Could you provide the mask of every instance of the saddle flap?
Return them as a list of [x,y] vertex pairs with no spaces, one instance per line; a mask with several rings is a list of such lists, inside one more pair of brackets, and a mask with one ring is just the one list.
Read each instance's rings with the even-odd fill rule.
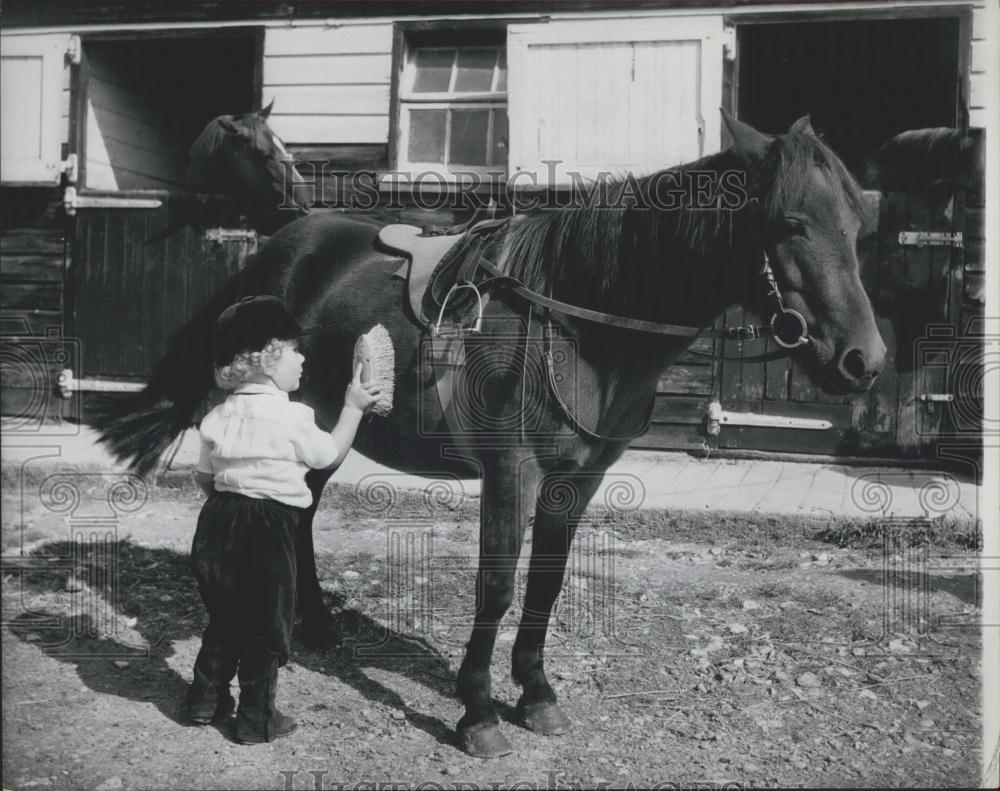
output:
[[436,236],[422,236],[422,228],[405,224],[389,224],[380,230],[377,238],[379,243],[395,252],[405,255],[410,258],[413,264],[411,272],[425,268],[432,272],[434,267],[444,256],[464,235],[458,234],[451,236],[440,235]]
[[[436,316],[450,287],[465,270],[462,265],[470,252],[477,257],[482,243],[475,244],[473,252],[468,250],[470,237],[466,234],[421,236],[421,228],[404,224],[386,225],[379,233],[377,239],[380,246],[410,259],[395,274],[406,281],[410,308],[417,322],[426,328]],[[454,317],[465,315],[474,303],[469,294],[461,293],[450,304],[450,312]]]

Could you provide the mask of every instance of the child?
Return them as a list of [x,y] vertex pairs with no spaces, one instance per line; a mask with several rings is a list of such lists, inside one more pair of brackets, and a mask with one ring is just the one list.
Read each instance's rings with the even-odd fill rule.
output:
[[347,391],[344,406],[334,430],[328,434],[315,425],[313,409],[289,400],[288,393],[298,389],[304,357],[297,349],[297,339],[306,333],[280,300],[269,296],[248,297],[224,310],[217,321],[213,341],[216,383],[235,392],[209,412],[200,425],[202,445],[196,478],[209,496],[200,514],[192,550],[192,565],[209,618],[186,699],[188,719],[200,724],[227,719],[235,705],[228,684],[238,674],[240,693],[235,736],[240,743],[266,743],[294,731],[297,723],[274,708],[278,668],[288,660],[295,601],[296,565],[294,538],[302,510],[312,504],[312,496],[304,481],[307,469],[338,467],[350,448],[363,414],[372,407],[380,390],[360,384],[360,365]]

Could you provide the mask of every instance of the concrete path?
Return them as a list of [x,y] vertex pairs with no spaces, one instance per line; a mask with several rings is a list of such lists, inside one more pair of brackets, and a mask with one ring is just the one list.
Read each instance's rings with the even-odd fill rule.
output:
[[[979,486],[946,472],[794,462],[695,458],[684,453],[629,451],[610,469],[593,503],[620,510],[653,509],[686,510],[714,509],[720,511],[812,516],[931,518],[943,516],[963,523],[978,517]],[[117,467],[89,428],[68,423],[48,425],[40,431],[23,432],[6,420],[0,426],[3,464],[9,476],[13,465],[43,466],[49,470]],[[335,482],[363,487],[379,483],[402,489],[424,489],[431,482],[427,479],[395,472],[352,451],[333,478]],[[194,470],[198,452],[197,431],[187,430],[171,465],[171,470]],[[474,497],[479,495],[479,481],[451,481],[453,493]]]

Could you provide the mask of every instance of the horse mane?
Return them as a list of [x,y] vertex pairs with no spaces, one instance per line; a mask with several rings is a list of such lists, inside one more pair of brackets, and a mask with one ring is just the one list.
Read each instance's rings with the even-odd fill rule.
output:
[[868,162],[865,174],[865,185],[883,191],[903,191],[928,188],[935,185],[954,186],[973,184],[982,167],[980,138],[958,128],[937,127],[905,131],[891,138],[878,149]]
[[[719,178],[709,201],[715,208],[682,208],[675,210],[658,210],[636,206],[629,196],[637,190],[642,194],[667,173],[680,180],[686,172],[723,172],[744,169],[733,152],[728,150],[639,179],[628,177],[609,182],[601,200],[575,195],[572,205],[561,210],[543,210],[517,217],[509,226],[499,257],[501,268],[538,292],[558,287],[584,305],[615,311],[627,311],[635,317],[655,317],[666,289],[677,291],[683,278],[696,279],[705,288],[713,287],[705,265],[685,266],[681,262],[723,263],[730,258],[735,238],[734,220],[738,212],[722,207]],[[866,209],[860,187],[837,156],[813,134],[790,133],[776,138],[747,189],[760,197],[763,214],[771,220],[790,210],[808,189],[811,167],[817,166],[832,189],[840,190],[849,206],[862,217]]]

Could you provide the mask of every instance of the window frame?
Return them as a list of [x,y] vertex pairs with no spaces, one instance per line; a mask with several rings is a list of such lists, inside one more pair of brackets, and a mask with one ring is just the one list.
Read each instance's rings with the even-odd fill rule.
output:
[[[467,183],[465,174],[475,174],[488,185],[506,183],[508,164],[467,165],[459,163],[452,167],[447,161],[450,144],[450,132],[446,131],[444,163],[409,161],[409,112],[414,109],[484,109],[507,112],[510,91],[444,92],[416,92],[412,90],[416,68],[415,54],[418,50],[449,49],[457,51],[477,49],[497,49],[506,60],[507,24],[532,20],[499,18],[483,20],[457,20],[396,23],[393,50],[394,69],[391,88],[389,162],[392,171],[381,180],[384,185],[407,186],[415,175],[430,173],[436,177],[428,181],[420,179],[421,187],[440,186],[447,188]],[[496,121],[494,116],[488,128],[487,155],[491,158]],[[457,73],[456,63],[453,59],[449,88],[453,88]],[[492,88],[496,88],[499,72],[499,58],[494,67]],[[451,114],[446,115],[446,129],[450,129]]]

